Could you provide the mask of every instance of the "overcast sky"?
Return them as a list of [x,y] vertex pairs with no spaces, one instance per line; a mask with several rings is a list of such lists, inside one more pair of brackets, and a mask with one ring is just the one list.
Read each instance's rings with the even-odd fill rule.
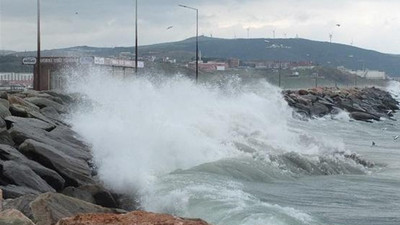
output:
[[[293,38],[297,35],[301,38],[324,41],[329,41],[329,34],[333,33],[333,42],[348,44],[352,43],[356,46],[388,53],[400,54],[400,0],[139,0],[139,29],[140,45],[182,40],[195,35],[195,12],[177,6],[183,3],[200,9],[200,33],[209,36],[228,38],[247,38],[247,27],[251,38],[272,38],[274,29],[276,38]],[[134,46],[134,0],[42,0],[42,49],[49,49],[85,45],[103,47]],[[36,49],[36,0],[0,0],[0,49],[24,51]],[[174,27],[167,30],[170,25]]]

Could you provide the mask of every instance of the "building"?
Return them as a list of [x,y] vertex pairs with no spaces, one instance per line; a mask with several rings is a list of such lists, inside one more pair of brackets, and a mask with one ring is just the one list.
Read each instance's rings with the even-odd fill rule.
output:
[[33,73],[15,73],[9,72],[11,73],[0,73],[0,86],[3,87],[9,87],[18,86],[22,88],[32,88],[33,86]]
[[[218,62],[210,61],[206,63],[202,62],[204,61],[199,61],[198,66],[199,66],[199,70],[206,72],[223,71],[227,70],[227,68],[229,68],[227,63],[223,62]],[[196,69],[196,63],[194,62],[190,62],[188,65],[188,67],[192,69]]]
[[338,69],[344,72],[347,72],[351,74],[356,75],[363,78],[368,79],[384,80],[389,78],[388,77],[387,75],[384,71],[368,70],[351,70],[341,66],[342,67],[338,67]]
[[[35,65],[34,69],[35,73],[33,86],[35,90],[41,90],[64,89],[68,77],[75,75],[83,76],[87,74],[99,72],[106,72],[115,76],[124,77],[134,75],[135,61],[130,60],[110,58],[96,57],[43,57],[41,60],[40,74],[36,74],[37,68],[36,70],[37,64],[32,61],[30,57],[29,60],[23,60],[23,63],[28,64]],[[138,61],[138,68],[144,68],[144,62],[142,61]]]
[[240,60],[235,58],[232,58],[228,60],[229,69],[230,68],[238,68],[240,65]]

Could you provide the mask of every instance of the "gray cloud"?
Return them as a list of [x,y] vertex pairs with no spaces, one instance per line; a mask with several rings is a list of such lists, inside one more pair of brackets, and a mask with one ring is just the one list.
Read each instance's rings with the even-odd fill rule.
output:
[[[277,37],[283,37],[285,33],[289,37],[293,37],[297,34],[301,37],[317,40],[328,41],[328,33],[333,33],[335,42],[348,44],[353,40],[356,45],[385,52],[400,53],[400,42],[396,37],[400,35],[399,16],[397,10],[400,6],[400,2],[395,0],[376,1],[372,0],[360,0],[356,1],[342,0],[285,0],[279,1],[265,0],[139,0],[139,15],[140,45],[171,41],[177,41],[194,35],[194,26],[195,20],[194,13],[186,9],[180,8],[177,4],[185,4],[200,8],[200,33],[207,35],[229,38],[247,36],[246,28],[250,28],[250,37],[272,37],[272,30],[276,30]],[[101,46],[132,46],[134,33],[134,0],[42,0],[42,23],[43,47],[48,49],[80,45]],[[36,0],[0,0],[0,48],[4,49],[25,50],[35,49],[36,27]],[[335,23],[341,23],[342,27],[336,28]],[[171,25],[174,29],[166,30]]]

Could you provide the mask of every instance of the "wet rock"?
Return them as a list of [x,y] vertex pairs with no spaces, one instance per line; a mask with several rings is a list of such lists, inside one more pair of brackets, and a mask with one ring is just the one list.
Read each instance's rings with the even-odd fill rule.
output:
[[8,100],[9,100],[10,104],[16,104],[21,106],[30,111],[39,111],[40,109],[39,107],[19,97],[15,96],[10,96]]
[[330,111],[330,109],[326,106],[325,105],[318,102],[314,103],[310,108],[310,110],[311,114],[316,116],[321,117],[327,115]]
[[36,105],[41,108],[49,107],[53,107],[54,108],[60,113],[66,113],[66,108],[61,104],[46,98],[36,97],[29,97],[31,98],[26,98],[25,100]]
[[389,118],[393,117],[393,112],[399,109],[398,102],[387,92],[374,88],[366,88],[362,89],[356,88],[347,89],[325,88],[315,88],[308,90],[303,90],[295,92],[291,91],[284,91],[284,96],[289,105],[294,108],[296,112],[303,114],[310,117],[314,116],[319,117],[335,113],[337,108],[344,110],[352,114],[354,119],[364,121],[377,120],[381,117]]
[[9,109],[11,114],[14,116],[21,117],[29,117],[29,114],[26,109],[22,106],[18,104],[11,104]]
[[41,164],[46,167],[52,169],[60,174],[64,178],[66,182],[66,186],[77,186],[89,184],[93,184],[94,182],[91,178],[91,171],[88,165],[84,160],[77,158],[72,157],[57,149],[49,145],[48,145],[29,139],[19,146],[19,150],[25,155],[29,158],[40,163]]
[[6,99],[4,99],[0,98],[0,104],[4,106],[5,108],[9,108],[10,106],[10,104],[8,100]]
[[11,116],[11,111],[10,113],[9,108],[4,106],[5,105],[0,104],[0,117],[3,118],[8,117],[6,116]]
[[299,90],[298,93],[300,95],[307,95],[310,93],[306,90]]
[[60,121],[61,120],[61,116],[54,107],[48,106],[50,107],[45,107],[40,110],[41,113],[45,116],[56,121]]
[[380,117],[367,113],[363,112],[352,112],[351,114],[350,112],[350,117],[356,120],[367,121],[376,120],[374,121],[379,121],[380,119]]
[[33,222],[22,213],[15,209],[10,209],[12,210],[6,210],[2,212],[0,212],[0,224],[9,225],[35,225]]
[[71,187],[66,188],[63,192],[63,194],[89,202],[95,204],[105,207],[110,208],[118,208],[118,204],[116,200],[114,198],[111,193],[104,188],[98,185],[84,185],[86,186],[81,186],[77,188]]
[[9,132],[14,141],[17,145],[22,144],[25,140],[30,139],[46,144],[55,148],[59,151],[73,158],[81,159],[87,161],[91,159],[90,152],[85,148],[76,144],[70,142],[62,137],[61,137],[54,133],[49,132],[39,129],[19,124],[13,124],[13,125]]
[[29,195],[25,195],[15,199],[8,199],[4,201],[4,205],[3,205],[5,210],[10,209],[15,209],[21,212],[27,217],[30,219],[33,219],[33,216],[32,211],[30,207],[30,203],[36,199],[38,195],[30,194]]
[[42,193],[47,192],[55,192],[55,190],[45,181],[32,170],[28,166],[11,161],[0,161],[0,171],[2,171],[2,176],[8,179],[12,183],[10,184],[15,184],[19,186],[27,187]]
[[31,188],[13,185],[7,185],[5,186],[0,186],[0,190],[1,188],[3,192],[3,197],[6,199],[13,199],[30,194],[38,195],[40,192],[36,190],[31,189]]
[[78,214],[87,213],[114,213],[119,211],[117,210],[109,209],[96,205],[74,198],[62,194],[54,193],[45,193],[36,198],[31,204],[31,207],[34,219],[37,225],[53,225],[58,221],[63,218],[75,216]]
[[80,224],[91,225],[96,225],[100,224],[105,225],[124,225],[128,224],[159,225],[208,225],[208,223],[200,219],[192,219],[182,218],[170,215],[162,214],[151,213],[142,211],[137,211],[129,213],[117,215],[115,214],[94,214],[80,215],[73,217],[69,218],[65,218],[59,221],[56,225],[76,225]]
[[48,131],[49,131],[53,130],[56,126],[52,124],[50,124],[41,120],[40,120],[33,118],[25,118],[13,116],[10,116],[5,118],[5,121],[10,124],[8,127],[11,127],[11,124],[16,123],[16,124],[20,124],[24,126],[28,126],[30,127],[42,129]]
[[51,186],[56,190],[59,191],[63,189],[64,187],[65,181],[58,173],[53,170],[47,168],[36,162],[29,159],[21,153],[16,149],[10,146],[6,145],[1,145],[0,143],[0,159],[4,160],[5,161],[11,160],[16,162],[27,166],[31,169]]

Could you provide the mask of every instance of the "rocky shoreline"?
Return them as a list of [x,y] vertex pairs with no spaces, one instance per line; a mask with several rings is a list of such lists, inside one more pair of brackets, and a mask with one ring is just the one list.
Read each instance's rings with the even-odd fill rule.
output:
[[64,120],[64,116],[76,101],[73,97],[55,92],[50,91],[44,92],[27,91],[14,93],[0,92],[0,224],[49,225],[58,224],[62,225],[85,224],[179,224],[195,225],[208,223],[201,220],[184,219],[167,215],[149,213],[140,211],[128,212],[135,209],[134,201],[127,196],[112,192],[102,185],[95,176],[96,172],[91,162],[92,157],[90,149],[79,137]]
[[371,88],[351,88],[347,89],[329,88],[316,88],[305,90],[296,90],[298,91],[287,90],[283,92],[283,96],[288,103],[294,110],[296,114],[294,115],[302,119],[323,117],[327,115],[333,115],[337,114],[341,111],[345,111],[349,113],[350,117],[355,120],[368,122],[375,121],[379,121],[383,118],[392,119],[393,115],[399,108],[399,102],[397,101],[387,92],[372,86]]

